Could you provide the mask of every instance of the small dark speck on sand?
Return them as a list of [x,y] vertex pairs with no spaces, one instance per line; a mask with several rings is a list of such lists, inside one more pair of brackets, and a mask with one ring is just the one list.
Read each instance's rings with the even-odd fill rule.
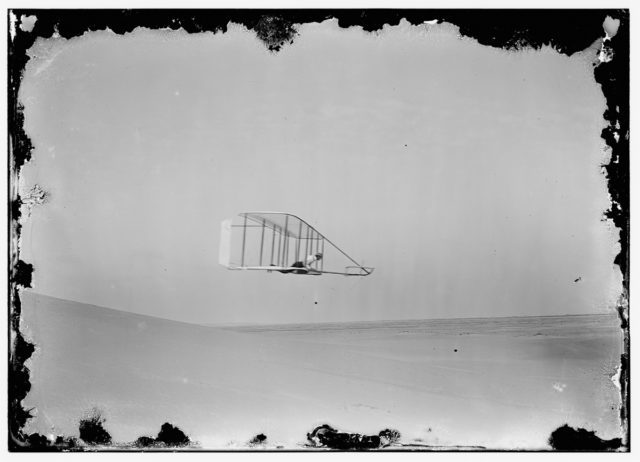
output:
[[458,352],[458,349],[454,349],[454,352]]

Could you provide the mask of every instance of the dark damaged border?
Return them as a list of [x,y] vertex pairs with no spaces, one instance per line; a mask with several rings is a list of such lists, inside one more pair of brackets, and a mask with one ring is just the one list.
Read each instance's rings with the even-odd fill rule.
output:
[[[612,59],[595,67],[593,75],[602,88],[607,107],[604,116],[609,125],[601,133],[611,151],[611,160],[604,168],[613,205],[605,214],[619,230],[620,252],[613,261],[622,271],[624,293],[618,305],[619,316],[625,335],[620,374],[622,401],[620,415],[625,427],[624,450],[630,450],[630,434],[629,357],[630,347],[628,305],[629,293],[629,10],[354,10],[54,10],[15,9],[8,11],[8,111],[9,145],[8,168],[9,274],[8,289],[9,311],[9,364],[8,411],[9,447],[11,451],[44,450],[29,443],[33,441],[22,430],[31,413],[22,407],[22,401],[30,390],[29,371],[24,363],[34,351],[34,345],[25,340],[19,329],[21,309],[20,290],[31,285],[32,266],[20,260],[18,245],[21,227],[19,222],[22,202],[17,189],[17,180],[22,166],[31,159],[33,147],[23,128],[24,116],[18,101],[18,96],[22,75],[28,60],[27,51],[38,37],[48,38],[55,34],[68,39],[92,31],[109,29],[121,35],[138,27],[157,29],[183,29],[190,33],[211,32],[225,32],[230,22],[241,24],[253,31],[269,50],[275,52],[295,41],[297,25],[336,18],[340,27],[360,26],[366,31],[376,31],[387,25],[397,25],[403,18],[414,26],[429,21],[447,22],[458,26],[461,34],[488,46],[516,50],[527,47],[539,48],[548,45],[567,55],[582,51],[604,36],[603,23],[607,16],[620,21],[617,34],[604,44],[613,54]],[[38,17],[31,32],[24,32],[19,26],[22,15]],[[11,14],[17,18],[16,24],[12,24]]]

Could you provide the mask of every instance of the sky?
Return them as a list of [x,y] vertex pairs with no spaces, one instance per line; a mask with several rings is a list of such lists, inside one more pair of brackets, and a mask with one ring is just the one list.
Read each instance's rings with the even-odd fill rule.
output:
[[[273,54],[252,33],[235,24],[224,34],[136,29],[133,33],[92,32],[75,39],[39,39],[32,48],[19,95],[25,107],[25,129],[35,147],[32,160],[23,168],[19,186],[24,195],[37,183],[49,196],[44,204],[33,207],[22,228],[21,259],[34,264],[33,291],[55,297],[188,322],[207,323],[280,323],[600,313],[611,312],[622,287],[620,271],[612,262],[618,250],[616,229],[602,217],[610,202],[601,165],[609,159],[601,133],[605,100],[593,76],[598,44],[569,58],[551,49],[508,51],[486,47],[460,35],[453,24],[411,26],[405,23],[374,33],[339,28],[335,21],[300,26],[294,43]],[[301,276],[227,270],[217,263],[221,221],[244,211],[275,210],[299,215],[361,263],[377,268],[369,277]]]

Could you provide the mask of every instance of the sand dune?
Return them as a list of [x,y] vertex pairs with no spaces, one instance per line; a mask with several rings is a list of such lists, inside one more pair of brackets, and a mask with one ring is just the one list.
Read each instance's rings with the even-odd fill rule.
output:
[[127,442],[143,435],[155,435],[165,420],[177,425],[204,448],[243,447],[255,434],[266,433],[270,447],[297,448],[316,425],[326,423],[345,431],[376,433],[387,426],[401,431],[404,443],[534,449],[545,448],[550,431],[565,423],[594,430],[603,438],[620,437],[619,396],[611,377],[616,373],[622,341],[615,316],[582,316],[433,321],[408,321],[323,325],[220,328],[181,323],[62,300],[32,293],[23,293],[23,331],[38,347],[30,363],[33,387],[24,404],[37,409],[37,415],[29,424],[28,430],[49,434],[78,435],[78,417],[96,405],[107,417],[106,427],[116,441]]

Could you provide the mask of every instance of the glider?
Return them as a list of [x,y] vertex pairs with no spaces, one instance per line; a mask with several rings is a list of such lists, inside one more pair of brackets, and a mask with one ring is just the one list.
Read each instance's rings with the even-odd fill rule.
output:
[[304,220],[292,214],[277,212],[243,212],[235,219],[224,220],[221,225],[221,236],[219,256],[219,263],[230,270],[254,270],[289,274],[310,275],[335,274],[349,276],[369,276],[375,268],[362,266]]

